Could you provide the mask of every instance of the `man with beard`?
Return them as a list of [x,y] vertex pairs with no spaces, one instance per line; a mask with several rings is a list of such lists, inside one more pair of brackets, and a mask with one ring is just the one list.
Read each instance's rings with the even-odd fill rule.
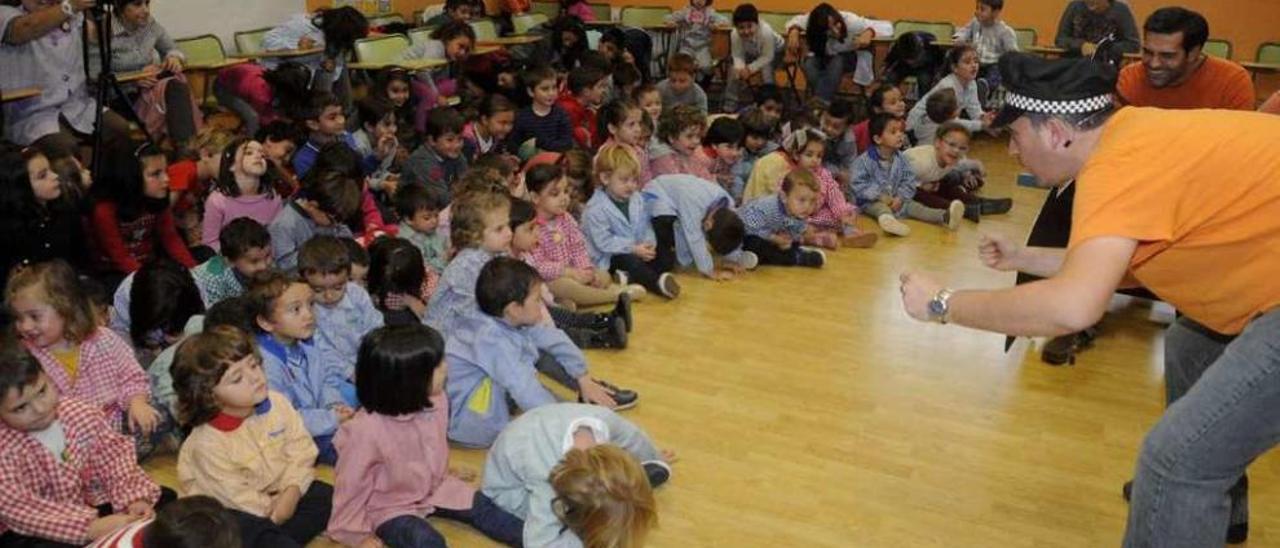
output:
[[1128,105],[1178,109],[1210,108],[1214,109],[1253,110],[1255,106],[1255,91],[1249,74],[1243,67],[1232,61],[1210,56],[1201,49],[1209,35],[1209,25],[1201,14],[1179,7],[1167,7],[1156,11],[1145,21],[1142,49],[1142,62],[1129,65],[1121,71],[1117,88],[1119,94]]

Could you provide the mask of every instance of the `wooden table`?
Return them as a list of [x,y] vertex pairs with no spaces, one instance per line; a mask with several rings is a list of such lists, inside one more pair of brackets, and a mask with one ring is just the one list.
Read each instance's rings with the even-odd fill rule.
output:
[[207,63],[197,63],[185,64],[183,68],[186,71],[206,72],[217,71],[227,67],[234,66],[250,62],[249,58],[228,58],[217,62]]
[[262,51],[250,53],[240,53],[233,55],[233,57],[250,59],[287,58],[294,58],[320,54],[324,52],[324,48],[318,47],[312,48],[284,50]]
[[585,22],[583,23],[584,27],[591,29],[592,28],[607,28],[620,26],[622,25],[622,21],[606,20],[596,20],[598,21]]
[[414,71],[429,70],[445,66],[449,63],[443,59],[436,59],[414,59],[400,60],[385,62],[360,62],[347,64],[348,68],[355,70],[379,70],[387,68],[402,68],[409,71]]
[[29,87],[25,88],[19,88],[8,90],[0,90],[0,102],[9,102],[32,98],[42,94],[41,88],[35,87]]
[[500,46],[498,47],[525,45],[537,43],[546,38],[546,35],[514,35],[476,41],[478,46]]
[[1267,74],[1280,72],[1280,64],[1264,63],[1253,61],[1240,61],[1239,64],[1256,76],[1258,74]]

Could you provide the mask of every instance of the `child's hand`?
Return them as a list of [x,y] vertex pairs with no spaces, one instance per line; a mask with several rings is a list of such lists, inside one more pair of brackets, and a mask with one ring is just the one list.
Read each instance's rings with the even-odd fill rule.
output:
[[903,206],[903,200],[898,197],[894,197],[890,203],[890,208],[896,212],[900,211]]
[[579,388],[580,393],[585,402],[603,406],[611,409],[617,406],[616,402],[613,398],[611,392],[589,377],[584,375],[578,378]]
[[475,469],[464,466],[453,466],[448,468],[448,474],[467,483],[475,482],[479,477],[479,475]]
[[387,194],[390,198],[396,195],[398,189],[398,185],[400,181],[400,174],[390,174],[383,180],[383,192]]
[[595,274],[592,270],[565,268],[565,274],[580,283],[585,284],[592,284],[595,278]]
[[316,46],[316,42],[312,38],[308,37],[303,37],[298,41],[297,49],[302,50],[308,49],[312,48]]
[[990,127],[994,121],[997,113],[993,111],[994,112],[987,112],[982,115],[981,118],[982,127],[985,129]]
[[155,430],[160,421],[160,414],[153,408],[149,405],[147,396],[141,393],[130,400],[127,411],[128,420],[131,427],[134,432],[149,435]]
[[375,154],[381,161],[395,154],[398,148],[398,139],[393,135],[385,135],[378,139],[376,146]]
[[345,422],[353,417],[355,411],[347,405],[338,404],[332,408],[340,422]]
[[656,256],[656,246],[653,244],[638,244],[632,248],[633,254],[645,261],[652,261]]
[[606,272],[595,271],[593,279],[590,285],[596,288],[602,289],[607,288],[612,284],[613,280]]
[[86,533],[90,540],[96,540],[130,524],[139,518],[129,514],[113,514],[108,516],[95,519],[90,524]]
[[679,460],[677,455],[675,451],[670,449],[661,449],[660,452],[662,458],[665,462],[669,464],[673,464]]
[[297,504],[301,497],[301,492],[297,486],[291,486],[273,497],[269,510],[268,517],[272,522],[278,525],[282,524],[292,518],[296,510]]
[[[737,275],[733,269],[733,267],[728,267],[728,269],[724,269],[713,271],[709,277],[713,280],[720,282],[729,281],[733,280]],[[738,268],[741,269],[740,265]]]
[[790,235],[785,233],[780,233],[773,236],[773,241],[779,248],[784,250],[788,249],[793,245],[793,241]]
[[126,513],[141,519],[148,519],[154,516],[154,508],[150,503],[140,500],[129,504],[126,508]]

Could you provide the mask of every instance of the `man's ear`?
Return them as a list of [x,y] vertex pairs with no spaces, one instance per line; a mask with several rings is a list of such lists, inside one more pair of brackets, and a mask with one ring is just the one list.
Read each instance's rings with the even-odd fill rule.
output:
[[308,129],[313,132],[319,131],[320,128],[318,120],[306,120],[305,123]]

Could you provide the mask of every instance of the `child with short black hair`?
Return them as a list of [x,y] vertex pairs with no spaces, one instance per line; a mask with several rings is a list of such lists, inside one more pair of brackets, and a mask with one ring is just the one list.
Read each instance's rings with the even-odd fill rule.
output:
[[615,99],[632,97],[635,91],[644,83],[644,79],[643,75],[637,66],[631,63],[622,62],[620,63],[615,63],[611,78],[613,85],[612,93],[608,96]]
[[727,113],[733,113],[737,111],[740,88],[751,85],[753,80],[758,77],[762,84],[772,85],[775,80],[775,67],[781,64],[784,50],[784,39],[765,21],[759,20],[759,12],[753,4],[745,3],[737,6],[733,11],[732,20],[734,29],[730,34],[730,54],[732,58],[732,65],[728,71],[723,100],[722,110]]
[[398,236],[409,241],[419,249],[426,264],[438,273],[443,272],[448,260],[448,250],[445,237],[438,231],[440,213],[448,204],[446,197],[435,189],[418,185],[405,187],[396,197],[395,202],[396,211],[401,220],[397,231]]
[[488,94],[480,103],[477,119],[466,124],[462,133],[464,144],[464,154],[472,163],[481,155],[493,153],[509,154],[507,139],[514,127],[517,106],[500,93]]
[[[655,255],[662,264],[671,263],[686,266],[692,263],[703,276],[720,281],[730,280],[745,270],[754,269],[759,263],[754,253],[740,250],[745,231],[742,220],[732,209],[733,199],[723,188],[709,181],[690,175],[677,174],[655,177],[643,191],[648,215],[650,216],[656,239]],[[720,270],[716,268],[712,252],[727,259]]]
[[112,328],[132,343],[140,365],[146,370],[154,356],[166,346],[180,338],[190,317],[204,313],[203,300],[190,272],[182,266],[167,260],[149,263],[126,279],[117,290],[113,301]]
[[842,187],[848,185],[853,164],[858,154],[856,138],[850,129],[854,113],[853,105],[848,101],[835,98],[819,116],[820,128],[828,140],[821,163]]
[[666,16],[664,21],[669,25],[674,26],[679,40],[675,48],[676,53],[689,55],[694,61],[699,72],[707,73],[712,68],[711,43],[713,27],[729,25],[730,19],[716,12],[711,6],[713,0],[690,0],[689,5]]
[[287,396],[271,389],[262,359],[251,335],[231,326],[219,326],[190,337],[179,346],[173,365],[173,382],[178,395],[179,419],[191,430],[178,455],[177,474],[186,495],[208,495],[223,504],[234,517],[244,546],[303,546],[323,531],[330,515],[333,487],[315,479],[316,447],[300,415]]
[[527,69],[522,75],[522,81],[528,95],[532,100],[530,105],[517,112],[514,127],[508,141],[510,150],[519,150],[527,140],[534,139],[536,148],[543,151],[562,152],[573,146],[573,127],[565,110],[557,104],[558,94],[557,79],[555,71],[544,65]]
[[579,148],[589,149],[597,145],[597,111],[602,103],[609,87],[609,74],[595,67],[582,67],[570,73],[565,92],[561,94],[557,102],[558,106],[564,110],[568,116],[574,133],[574,140]]
[[997,63],[1005,53],[1020,51],[1017,35],[1014,29],[1000,19],[1005,0],[977,0],[974,17],[969,23],[957,30],[954,37],[956,42],[971,44],[977,50],[980,67],[979,76],[988,82],[989,89],[995,89],[1000,83]]
[[295,153],[292,160],[293,170],[297,178],[304,178],[314,165],[322,147],[330,142],[341,142],[353,150],[357,149],[352,134],[346,130],[346,115],[343,102],[336,96],[330,93],[321,91],[313,94],[302,116],[301,122],[308,131],[307,141]]
[[669,110],[679,105],[686,105],[699,110],[705,117],[708,112],[708,102],[706,93],[695,80],[698,66],[694,58],[686,53],[677,53],[671,57],[667,67],[667,78],[658,83],[656,87],[661,96],[662,104],[665,110]]
[[[449,426],[449,439],[469,447],[488,447],[510,419],[508,395],[519,409],[527,410],[555,402],[556,398],[538,381],[536,373],[540,371],[580,394],[581,399],[611,408],[626,409],[635,405],[638,398],[634,392],[620,389],[590,376],[582,353],[563,332],[552,325],[541,293],[542,279],[535,269],[522,261],[508,257],[496,257],[485,264],[477,278],[474,309],[457,319],[455,329],[449,331],[446,348],[452,372],[446,387],[453,413]],[[540,353],[546,353],[549,359],[540,359]]]
[[351,260],[351,280],[362,287],[367,287],[367,276],[370,265],[370,257],[368,251],[354,239],[349,238],[339,238],[348,251],[349,256]]
[[[11,335],[0,336],[0,450],[6,457],[0,460],[0,478],[4,478],[5,497],[0,501],[0,544],[20,546],[83,545],[138,520],[150,517],[162,496],[161,490],[137,464],[132,441],[119,434],[99,405],[64,396],[66,392],[58,390],[41,362]],[[98,507],[108,507],[105,513]]]
[[358,405],[353,382],[356,358],[361,339],[369,332],[383,325],[383,317],[375,307],[366,290],[350,280],[351,268],[350,254],[340,239],[330,236],[317,236],[305,244],[299,252],[298,271],[314,294],[315,342],[326,368],[338,371],[344,382],[337,385],[345,401],[354,408]]
[[781,91],[775,84],[765,84],[757,87],[754,93],[754,103],[748,110],[758,110],[763,113],[770,124],[776,127],[780,122],[784,112],[785,106]]
[[928,136],[935,135],[940,126],[957,119],[960,114],[960,106],[955,91],[949,87],[930,94],[925,102],[925,118],[921,120],[918,128],[920,139],[916,139],[927,144]]
[[976,193],[984,185],[984,170],[981,163],[967,158],[971,135],[965,127],[955,122],[946,122],[939,127],[934,142],[907,150],[904,154],[919,182],[914,200],[928,207],[946,207],[951,200],[961,200],[965,205],[965,218],[979,223],[982,215],[1006,213],[1012,208],[1011,198],[986,198]]
[[225,299],[243,294],[245,285],[252,276],[270,267],[272,263],[271,237],[266,227],[251,218],[243,217],[229,222],[219,233],[220,253],[190,271],[206,307]]
[[919,182],[901,151],[905,138],[905,121],[886,112],[873,117],[869,127],[875,146],[860,156],[855,164],[850,196],[864,213],[877,221],[880,227],[888,234],[906,237],[912,231],[898,217],[908,217],[944,226],[953,231],[957,229],[965,209],[963,203],[958,200],[951,201],[947,209],[937,209],[924,206],[912,200]]
[[318,463],[331,465],[337,458],[332,445],[332,437],[340,423],[350,418],[354,411],[344,399],[339,387],[346,380],[339,371],[329,368],[314,338],[316,323],[314,311],[314,292],[306,282],[277,271],[267,271],[255,277],[251,283],[246,298],[253,304],[257,329],[257,346],[262,350],[262,365],[271,389],[280,392],[299,413],[319,452]]
[[274,173],[274,180],[278,186],[276,190],[283,197],[292,196],[300,186],[297,175],[293,173],[292,164],[292,158],[295,153],[299,143],[304,140],[300,135],[297,126],[284,120],[276,120],[265,125],[256,132],[254,139],[261,143],[266,156]]
[[710,181],[715,181],[704,159],[700,158],[697,154],[707,127],[705,112],[686,105],[679,105],[664,112],[658,127],[658,135],[665,146],[665,154],[660,151],[655,153],[651,161],[651,170],[654,177],[670,174],[686,174]]
[[620,144],[607,144],[598,151],[595,162],[595,173],[599,183],[583,215],[583,229],[589,253],[597,268],[620,274],[628,281],[638,283],[649,291],[671,299],[678,297],[681,288],[671,273],[674,255],[666,254],[659,260],[656,247],[656,239],[638,184],[639,163],[630,148]]
[[[873,116],[880,113],[888,113],[898,117],[905,117],[907,113],[906,103],[901,88],[888,82],[881,82],[881,84],[873,90],[868,101]],[[854,134],[857,150],[864,152],[870,149],[873,145],[869,131],[870,117],[853,126],[852,133]]]
[[735,184],[733,170],[742,155],[742,149],[745,133],[742,123],[732,117],[725,116],[715,119],[709,126],[702,140],[702,146],[697,151],[701,164],[705,166],[714,181],[732,194]]
[[161,507],[152,518],[140,519],[90,544],[87,548],[240,548],[242,544],[234,517],[214,498],[197,495],[177,499]]
[[451,195],[451,187],[467,169],[468,163],[463,151],[463,140],[462,136],[465,120],[455,109],[445,107],[432,110],[428,117],[424,142],[411,154],[403,168],[401,186],[422,185],[437,189],[449,199]]
[[651,490],[669,481],[676,456],[671,450],[660,450],[639,427],[614,412],[601,407],[559,402],[525,412],[506,427],[488,452],[484,468],[482,490],[499,506],[526,520],[523,541],[526,546],[584,545],[589,546],[644,546],[647,532],[656,525],[656,507]]
[[820,250],[801,246],[807,227],[807,219],[814,211],[820,188],[818,182],[807,169],[793,169],[782,181],[778,193],[762,196],[746,203],[739,211],[747,232],[743,244],[743,248],[756,254],[763,265],[802,266],[821,268],[825,263],[825,254]]
[[474,17],[482,17],[483,13],[473,13],[473,2],[470,0],[446,0],[440,13],[428,19],[423,22],[424,26],[436,28],[455,22],[467,23]]
[[272,246],[275,267],[287,271],[296,270],[297,253],[303,244],[317,234],[343,237],[351,237],[352,233],[346,222],[359,211],[361,202],[361,190],[358,181],[353,179],[347,174],[336,171],[326,171],[313,174],[305,180],[302,188],[286,205],[268,227]]
[[540,232],[539,242],[532,254],[532,264],[543,278],[557,301],[572,309],[616,302],[625,295],[632,299],[641,299],[645,293],[644,287],[615,285],[606,270],[596,268],[588,254],[587,244],[581,228],[567,211],[569,199],[566,178],[560,168],[554,165],[537,165],[526,174],[526,184],[537,213]]
[[353,134],[353,150],[363,159],[362,166],[366,172],[369,189],[391,196],[395,194],[400,176],[393,171],[399,151],[398,123],[394,105],[388,100],[374,96],[367,96],[356,103],[357,112],[361,127]]
[[739,116],[744,133],[740,159],[733,168],[734,185],[730,192],[736,203],[741,203],[747,182],[757,161],[775,151],[779,148],[779,144],[773,141],[774,127],[768,120],[762,111],[753,109]]
[[402,238],[383,237],[376,240],[370,247],[370,264],[368,290],[375,304],[381,312],[385,325],[402,325],[422,323],[426,310],[426,303],[434,289],[434,278],[424,264],[422,256],[417,247]]
[[347,546],[363,545],[375,540],[394,546],[423,546],[425,540],[443,539],[425,518],[430,515],[469,524],[496,541],[513,546],[519,545],[524,524],[450,471],[447,432],[451,407],[444,390],[449,365],[445,361],[444,338],[431,328],[417,324],[380,328],[370,333],[360,346],[356,369],[357,389],[364,407],[347,423],[342,426],[334,441],[341,457],[334,471],[337,486],[327,535]]

